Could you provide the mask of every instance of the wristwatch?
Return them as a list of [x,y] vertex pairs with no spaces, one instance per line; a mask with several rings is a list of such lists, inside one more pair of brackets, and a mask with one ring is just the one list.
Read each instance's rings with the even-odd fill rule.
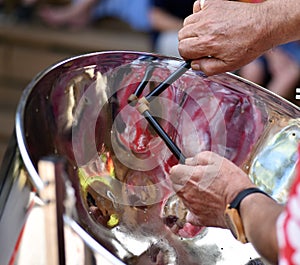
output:
[[224,215],[225,215],[225,221],[227,226],[230,230],[234,237],[238,240],[243,243],[247,243],[248,241],[245,234],[243,224],[240,216],[239,209],[240,204],[243,199],[247,196],[253,193],[261,193],[269,197],[270,197],[268,194],[258,188],[254,187],[253,188],[249,188],[241,191],[230,204],[227,205]]

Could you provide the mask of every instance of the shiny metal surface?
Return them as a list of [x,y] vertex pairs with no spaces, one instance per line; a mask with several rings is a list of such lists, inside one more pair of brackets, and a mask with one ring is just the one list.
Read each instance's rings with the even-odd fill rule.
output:
[[31,196],[32,186],[29,180],[28,173],[23,164],[17,145],[15,135],[12,135],[10,141],[0,168],[0,235],[1,233],[0,242],[0,263],[5,265],[13,262],[16,257],[18,244],[17,244],[20,239],[27,215],[30,211],[32,204],[32,198]]
[[[24,92],[17,111],[16,120],[16,134],[21,155],[33,185],[39,190],[44,187],[36,171],[38,160],[45,156],[58,155],[66,158],[68,167],[67,173],[75,190],[76,200],[76,215],[72,218],[97,242],[107,250],[124,264],[244,264],[259,256],[250,244],[243,245],[233,239],[229,231],[215,228],[197,228],[185,222],[186,210],[173,193],[168,178],[169,167],[177,162],[160,138],[156,136],[135,108],[127,104],[127,98],[142,80],[147,66],[154,63],[155,69],[146,90],[148,92],[161,82],[183,62],[178,59],[134,52],[102,52],[75,57],[48,68],[33,80]],[[299,108],[264,89],[230,74],[223,74],[207,78],[202,73],[189,70],[163,93],[151,102],[151,111],[187,157],[203,150],[212,150],[230,159],[244,170],[260,185],[272,193],[277,188],[287,191],[294,174],[293,160],[294,148],[284,149],[286,138],[290,147],[299,141]],[[276,167],[268,167],[264,153],[277,149]],[[285,185],[273,185],[279,174],[283,174]],[[287,159],[290,163],[284,171]]]
[[254,183],[260,187],[274,198],[281,203],[285,203],[287,199],[289,188],[294,177],[296,164],[298,158],[297,151],[298,144],[300,141],[300,134],[299,119],[283,119],[278,121],[276,126],[272,127],[272,133],[269,133],[269,136],[258,150],[257,154],[252,161],[249,174]]

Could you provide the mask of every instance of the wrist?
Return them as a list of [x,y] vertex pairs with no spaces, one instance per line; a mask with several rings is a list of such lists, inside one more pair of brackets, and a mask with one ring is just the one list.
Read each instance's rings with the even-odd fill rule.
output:
[[[280,205],[272,198],[260,193],[254,193],[244,198],[240,205],[240,215],[243,223],[244,229],[245,234],[248,240],[248,241],[252,242],[253,240],[257,240],[258,230],[265,230],[263,227],[268,223],[264,221],[267,217],[271,224],[273,218],[275,223],[278,216],[282,210],[283,206]],[[263,232],[260,236],[266,236]]]
[[260,255],[273,264],[277,264],[278,252],[278,241],[277,236],[276,225],[278,217],[283,210],[283,206],[279,204],[274,200],[263,195],[258,193],[256,194],[252,194],[243,200],[240,206],[240,211],[241,217],[243,221],[245,234],[249,242],[251,242],[254,247]]
[[245,233],[244,225],[241,217],[240,210],[240,206],[243,200],[252,195],[258,193],[263,195],[264,196],[268,197],[270,196],[258,188],[256,187],[251,187],[241,190],[236,196],[227,206],[224,214],[225,220],[227,226],[230,230],[235,238],[243,243],[247,243],[248,241],[247,237]]

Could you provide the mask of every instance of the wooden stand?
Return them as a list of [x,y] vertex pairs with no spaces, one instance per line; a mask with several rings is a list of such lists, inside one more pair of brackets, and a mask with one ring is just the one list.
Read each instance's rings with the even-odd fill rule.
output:
[[64,164],[63,160],[56,158],[51,157],[40,160],[38,164],[38,169],[40,176],[45,184],[45,188],[40,193],[41,198],[45,203],[44,209],[45,219],[46,252],[46,265],[65,265],[65,250],[64,229],[64,225],[63,218],[64,208],[63,204],[65,191],[65,186],[63,178],[64,170]]

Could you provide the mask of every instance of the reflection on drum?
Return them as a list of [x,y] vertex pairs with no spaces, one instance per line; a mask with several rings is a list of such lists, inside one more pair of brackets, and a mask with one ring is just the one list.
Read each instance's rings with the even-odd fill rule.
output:
[[[196,227],[186,221],[187,210],[174,193],[169,178],[169,170],[178,160],[133,104],[128,104],[128,99],[145,80],[140,97],[149,94],[183,63],[180,59],[135,52],[103,52],[74,57],[46,69],[29,84],[22,97],[17,112],[16,122],[17,142],[24,168],[33,187],[38,190],[43,187],[38,177],[37,164],[43,156],[62,156],[66,161],[66,175],[74,190],[76,201],[68,219],[80,226],[80,235],[93,251],[95,256],[108,254],[91,246],[90,242],[98,244],[117,260],[119,264],[192,264],[264,264],[262,260],[250,243],[242,244],[234,239],[227,229]],[[296,146],[300,136],[299,108],[265,89],[229,73],[208,77],[199,72],[188,70],[149,103],[149,110],[164,130],[187,158],[201,151],[211,150],[229,159],[243,169],[256,184],[280,202],[284,202],[295,174]]]

